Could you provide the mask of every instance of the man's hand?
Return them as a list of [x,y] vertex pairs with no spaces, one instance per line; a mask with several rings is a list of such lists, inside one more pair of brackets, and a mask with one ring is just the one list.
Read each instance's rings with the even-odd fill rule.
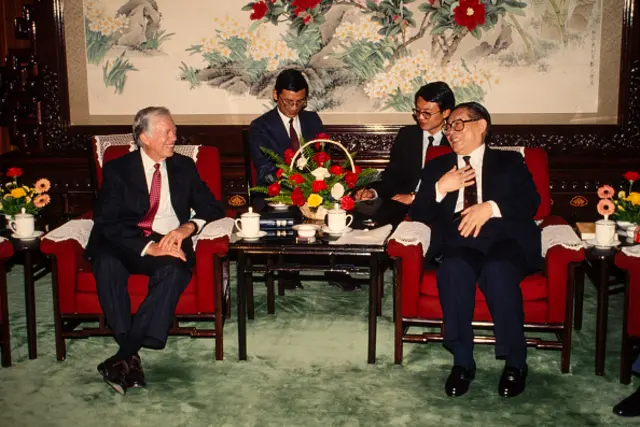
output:
[[396,195],[392,197],[392,200],[408,205],[412,204],[415,198],[415,194],[396,194]]
[[179,251],[183,240],[189,237],[195,230],[195,226],[192,222],[187,222],[176,229],[169,232],[158,242],[160,249],[167,251],[177,248]]
[[452,169],[445,173],[438,181],[437,185],[438,190],[441,194],[445,194],[460,190],[461,188],[471,186],[475,181],[475,172],[470,165],[458,170],[456,166],[453,166]]
[[461,212],[462,218],[458,229],[462,237],[469,237],[472,233],[474,238],[477,238],[481,229],[487,221],[491,218],[493,213],[491,203],[485,202],[480,204],[476,204],[466,209]]
[[186,257],[184,253],[180,248],[180,246],[176,247],[166,250],[161,248],[159,243],[154,242],[150,244],[146,251],[145,255],[154,256],[170,256],[181,259],[181,260],[186,262]]
[[375,192],[371,190],[366,188],[361,188],[363,189],[358,190],[355,195],[355,200],[357,201],[366,200],[370,200],[375,198]]

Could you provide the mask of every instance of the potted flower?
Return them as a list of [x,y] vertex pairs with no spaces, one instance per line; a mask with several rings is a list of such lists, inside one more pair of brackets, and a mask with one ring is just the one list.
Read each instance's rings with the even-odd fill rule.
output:
[[12,218],[17,214],[23,213],[27,215],[37,215],[41,209],[50,203],[50,196],[46,193],[50,190],[51,185],[48,179],[44,178],[39,179],[32,187],[19,184],[18,179],[23,173],[22,169],[16,167],[12,167],[7,170],[6,174],[11,180],[0,186],[0,213],[4,214],[6,218]]
[[634,182],[640,181],[640,173],[632,171],[628,171],[623,176],[628,183],[628,188],[619,191],[616,195],[614,190],[611,186],[605,185],[598,189],[598,196],[602,199],[598,205],[598,210],[602,215],[601,208],[616,221],[620,234],[626,236],[633,236],[633,233],[640,223],[640,192],[634,192],[633,189]]
[[[257,186],[250,190],[266,194],[269,202],[298,206],[305,217],[316,220],[323,220],[328,210],[339,204],[342,209],[348,211],[354,208],[355,202],[353,195],[358,188],[365,186],[377,180],[379,175],[376,169],[362,169],[354,164],[352,156],[340,142],[330,140],[326,134],[319,134],[315,140],[308,142],[301,141],[300,149],[295,152],[289,149],[284,152],[284,159],[271,150],[262,147],[261,149],[277,167],[276,175],[277,181],[268,186]],[[326,150],[331,145],[336,145],[346,153],[343,159],[332,158]]]

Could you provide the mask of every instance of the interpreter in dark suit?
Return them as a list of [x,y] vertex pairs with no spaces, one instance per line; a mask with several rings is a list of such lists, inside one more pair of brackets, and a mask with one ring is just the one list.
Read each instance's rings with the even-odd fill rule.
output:
[[274,109],[253,120],[250,125],[249,131],[250,155],[257,172],[257,180],[256,185],[267,185],[276,181],[275,173],[276,168],[272,161],[261,151],[261,147],[268,148],[283,158],[285,150],[290,149],[296,151],[300,146],[300,140],[309,141],[315,139],[317,134],[324,132],[324,128],[319,115],[315,112],[305,110],[309,93],[308,83],[300,71],[293,69],[288,69],[283,71],[278,75],[273,93],[273,98],[277,105]]
[[399,131],[390,152],[390,161],[382,175],[381,180],[373,185],[368,189],[360,190],[356,195],[357,200],[375,200],[370,207],[358,206],[363,213],[369,213],[376,225],[382,225],[390,223],[395,226],[403,220],[415,198],[415,194],[420,186],[420,174],[424,166],[427,149],[432,146],[449,145],[447,138],[443,131],[443,127],[446,121],[455,105],[455,97],[449,86],[445,82],[438,81],[429,83],[421,87],[415,94],[413,116],[418,124],[403,127]]
[[460,396],[467,392],[470,382],[475,378],[476,367],[473,355],[474,332],[472,326],[477,283],[485,297],[494,322],[496,358],[505,359],[505,366],[498,385],[499,396],[514,397],[524,391],[527,373],[523,304],[520,283],[525,276],[542,267],[541,246],[541,233],[533,218],[540,203],[540,197],[522,155],[516,152],[494,150],[484,144],[491,132],[491,119],[486,109],[476,102],[459,104],[452,112],[445,126],[446,134],[454,152],[429,161],[421,175],[421,186],[409,214],[411,218],[429,225],[432,231],[431,242],[428,257],[442,256],[442,261],[435,271],[444,321],[444,344],[454,355],[454,365],[444,387],[448,396]]
[[[191,280],[195,257],[190,237],[202,230],[206,223],[223,217],[225,212],[207,186],[200,178],[193,159],[174,153],[176,129],[169,110],[163,107],[147,107],[136,114],[133,128],[134,138],[140,149],[106,163],[103,170],[104,179],[94,209],[94,226],[85,252],[87,259],[91,261],[101,307],[119,345],[118,351],[97,367],[105,381],[121,394],[125,394],[128,388],[146,385],[139,352],[141,347],[156,349],[164,348],[179,297]],[[130,274],[149,275],[148,294],[132,318],[127,285]],[[196,212],[191,219],[191,210]]]

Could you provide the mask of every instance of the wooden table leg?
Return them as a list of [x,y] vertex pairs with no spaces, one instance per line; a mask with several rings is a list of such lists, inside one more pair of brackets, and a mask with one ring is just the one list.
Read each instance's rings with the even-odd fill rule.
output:
[[275,314],[275,302],[274,279],[274,273],[275,275],[274,267],[274,263],[272,257],[268,255],[267,262],[266,280],[267,294],[267,314]]
[[574,325],[574,330],[581,330],[582,324],[583,303],[584,297],[584,286],[585,272],[583,266],[576,266],[574,270],[574,282],[575,302]]
[[370,274],[369,297],[369,320],[368,343],[368,364],[375,364],[376,358],[376,339],[377,317],[377,313],[379,305],[379,291],[378,287],[379,281],[378,273],[379,265],[378,253],[372,253],[370,256]]
[[609,272],[608,265],[606,260],[602,260],[600,263],[599,277],[597,278],[599,283],[596,284],[597,292],[597,306],[596,347],[595,370],[595,374],[599,376],[604,375],[606,345],[606,341],[608,314],[608,308],[609,290],[608,286],[609,276]]
[[29,359],[37,359],[37,343],[36,322],[35,289],[33,271],[33,265],[32,252],[28,250],[24,250],[24,275],[25,297],[27,320],[28,353]]
[[239,360],[247,360],[246,335],[246,317],[245,268],[245,254],[243,251],[239,251],[237,257],[237,305],[238,327],[238,344]]
[[247,315],[248,319],[253,320],[255,316],[254,296],[253,273],[252,267],[253,269],[252,261],[250,257],[246,257],[244,274],[245,286],[246,293],[245,296],[247,303]]

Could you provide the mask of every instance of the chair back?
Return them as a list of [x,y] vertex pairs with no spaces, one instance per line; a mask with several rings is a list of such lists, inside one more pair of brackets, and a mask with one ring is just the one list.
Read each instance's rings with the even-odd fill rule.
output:
[[[220,162],[220,156],[217,148],[210,146],[186,145],[175,145],[175,152],[195,159],[196,167],[203,182],[205,182],[218,201],[222,199],[222,192]],[[102,163],[103,164],[122,156],[132,151],[132,146],[120,144],[110,146],[104,151],[103,156]],[[100,168],[100,173],[97,177],[97,181],[98,189],[102,182],[102,166]]]
[[94,182],[94,192],[96,196],[102,182],[102,170],[104,162],[104,156],[107,149],[112,146],[124,146],[128,148],[135,145],[135,144],[132,132],[125,134],[94,135],[92,139],[92,165]]
[[[491,149],[515,151],[519,152],[524,156],[525,162],[531,174],[538,193],[542,199],[534,218],[536,220],[542,219],[550,215],[551,209],[551,204],[550,183],[548,167],[548,159],[545,151],[541,148],[509,147],[490,147]],[[431,147],[427,150],[426,159],[427,162],[445,154],[453,152],[450,146],[438,146],[436,147]]]

